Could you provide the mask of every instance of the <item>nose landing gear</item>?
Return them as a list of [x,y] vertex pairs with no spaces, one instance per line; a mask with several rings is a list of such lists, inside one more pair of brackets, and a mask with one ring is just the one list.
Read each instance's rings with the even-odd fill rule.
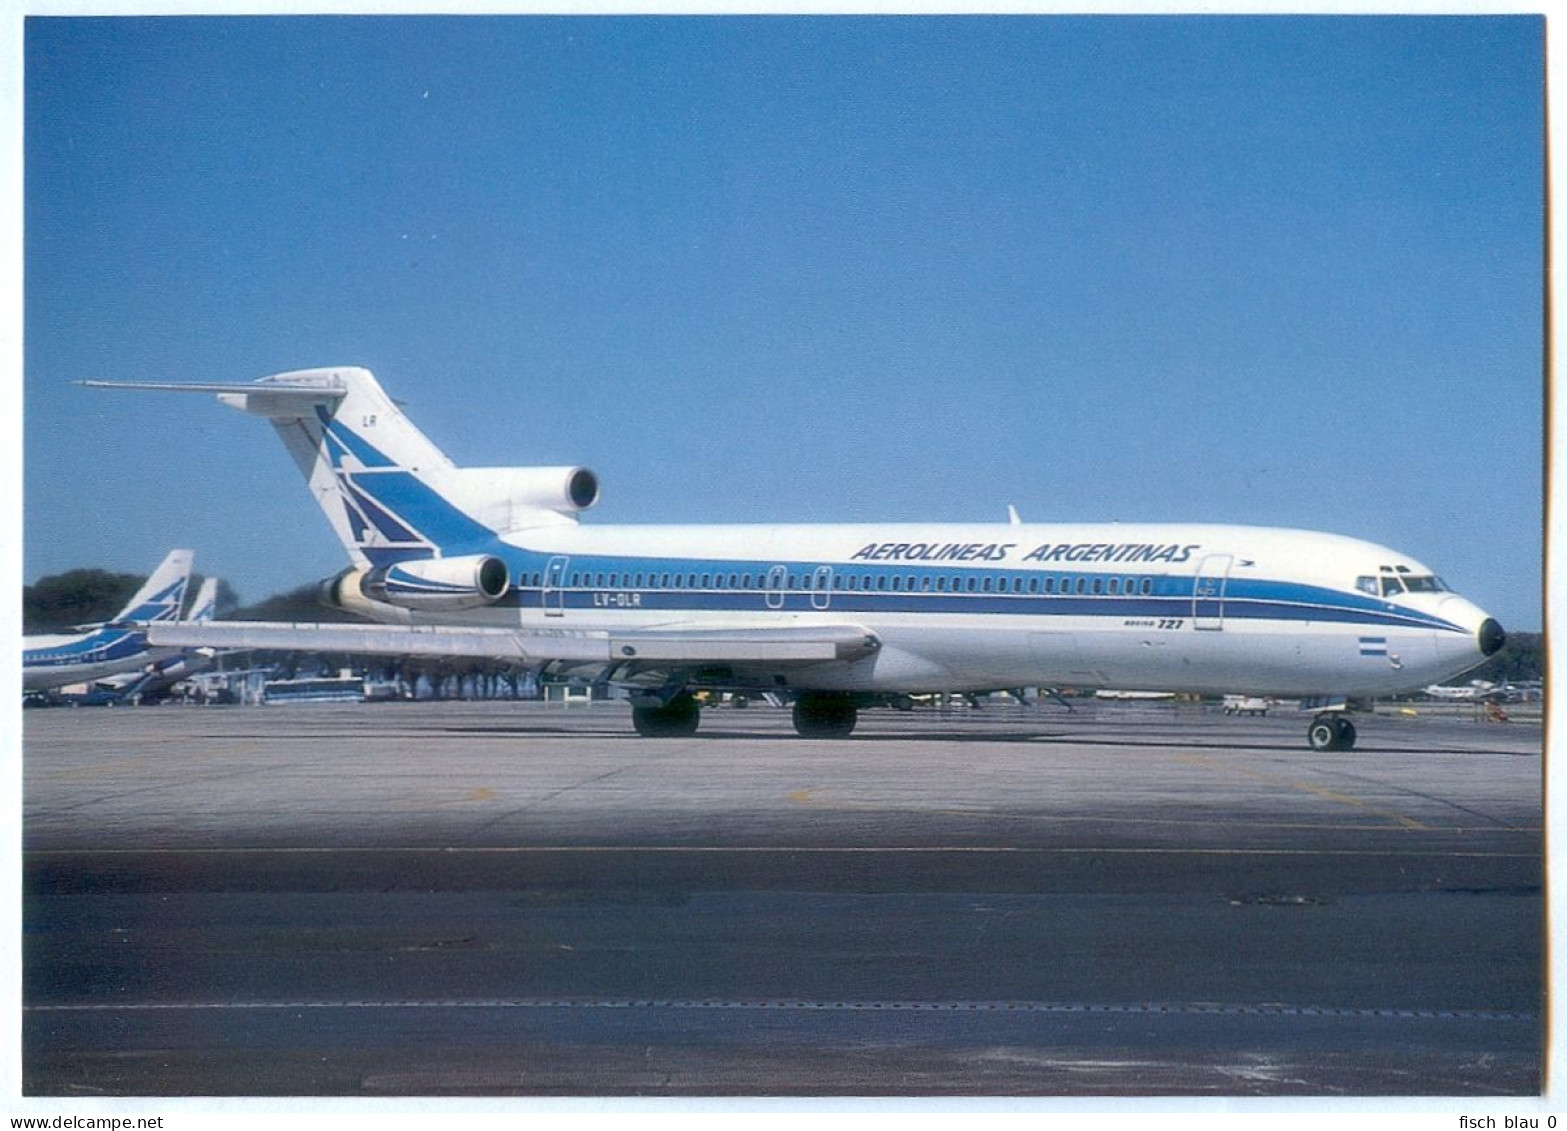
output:
[[1353,749],[1356,739],[1356,729],[1351,721],[1339,713],[1323,713],[1315,717],[1309,726],[1307,733],[1308,743],[1314,751],[1347,751]]

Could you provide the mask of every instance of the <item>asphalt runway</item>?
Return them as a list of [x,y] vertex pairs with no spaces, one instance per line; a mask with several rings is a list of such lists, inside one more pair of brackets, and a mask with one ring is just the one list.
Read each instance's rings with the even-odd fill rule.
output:
[[865,714],[851,741],[795,738],[784,710],[709,711],[695,739],[637,739],[624,705],[419,704],[29,710],[24,717],[23,1090],[30,1096],[686,1096],[709,1095],[1313,1096],[1534,1095],[1542,1088],[1544,1004],[1540,726],[1424,717],[1364,719],[1356,752],[1311,754],[1300,717],[1228,718],[1209,708],[1127,704]]

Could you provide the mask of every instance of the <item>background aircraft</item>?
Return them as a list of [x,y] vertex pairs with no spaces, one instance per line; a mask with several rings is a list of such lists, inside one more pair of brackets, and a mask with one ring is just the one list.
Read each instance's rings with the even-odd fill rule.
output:
[[[176,683],[211,667],[217,652],[211,648],[183,648],[171,654],[154,659],[139,670],[117,674],[94,682],[93,690],[109,693],[118,701],[136,699],[144,700],[160,696]],[[177,624],[203,624],[214,619],[217,600],[218,578],[205,578],[199,590],[188,615]]]
[[23,637],[23,690],[54,688],[139,670],[154,661],[178,655],[178,648],[150,646],[142,624],[178,621],[183,604],[193,557],[191,550],[177,549],[172,551],[112,621],[72,634],[48,634]]

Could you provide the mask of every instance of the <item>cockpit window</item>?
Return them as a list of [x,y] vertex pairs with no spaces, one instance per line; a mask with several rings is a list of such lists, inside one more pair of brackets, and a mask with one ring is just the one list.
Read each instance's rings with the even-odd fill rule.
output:
[[1407,593],[1432,593],[1447,592],[1448,588],[1442,580],[1434,575],[1414,573],[1404,566],[1382,566],[1378,576],[1361,576],[1356,579],[1356,588],[1373,596],[1390,597]]

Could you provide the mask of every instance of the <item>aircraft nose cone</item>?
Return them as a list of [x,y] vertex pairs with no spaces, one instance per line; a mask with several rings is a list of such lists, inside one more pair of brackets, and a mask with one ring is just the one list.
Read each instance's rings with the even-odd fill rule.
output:
[[1483,656],[1490,657],[1501,649],[1506,642],[1506,634],[1499,622],[1492,618],[1487,618],[1478,629],[1478,643]]

